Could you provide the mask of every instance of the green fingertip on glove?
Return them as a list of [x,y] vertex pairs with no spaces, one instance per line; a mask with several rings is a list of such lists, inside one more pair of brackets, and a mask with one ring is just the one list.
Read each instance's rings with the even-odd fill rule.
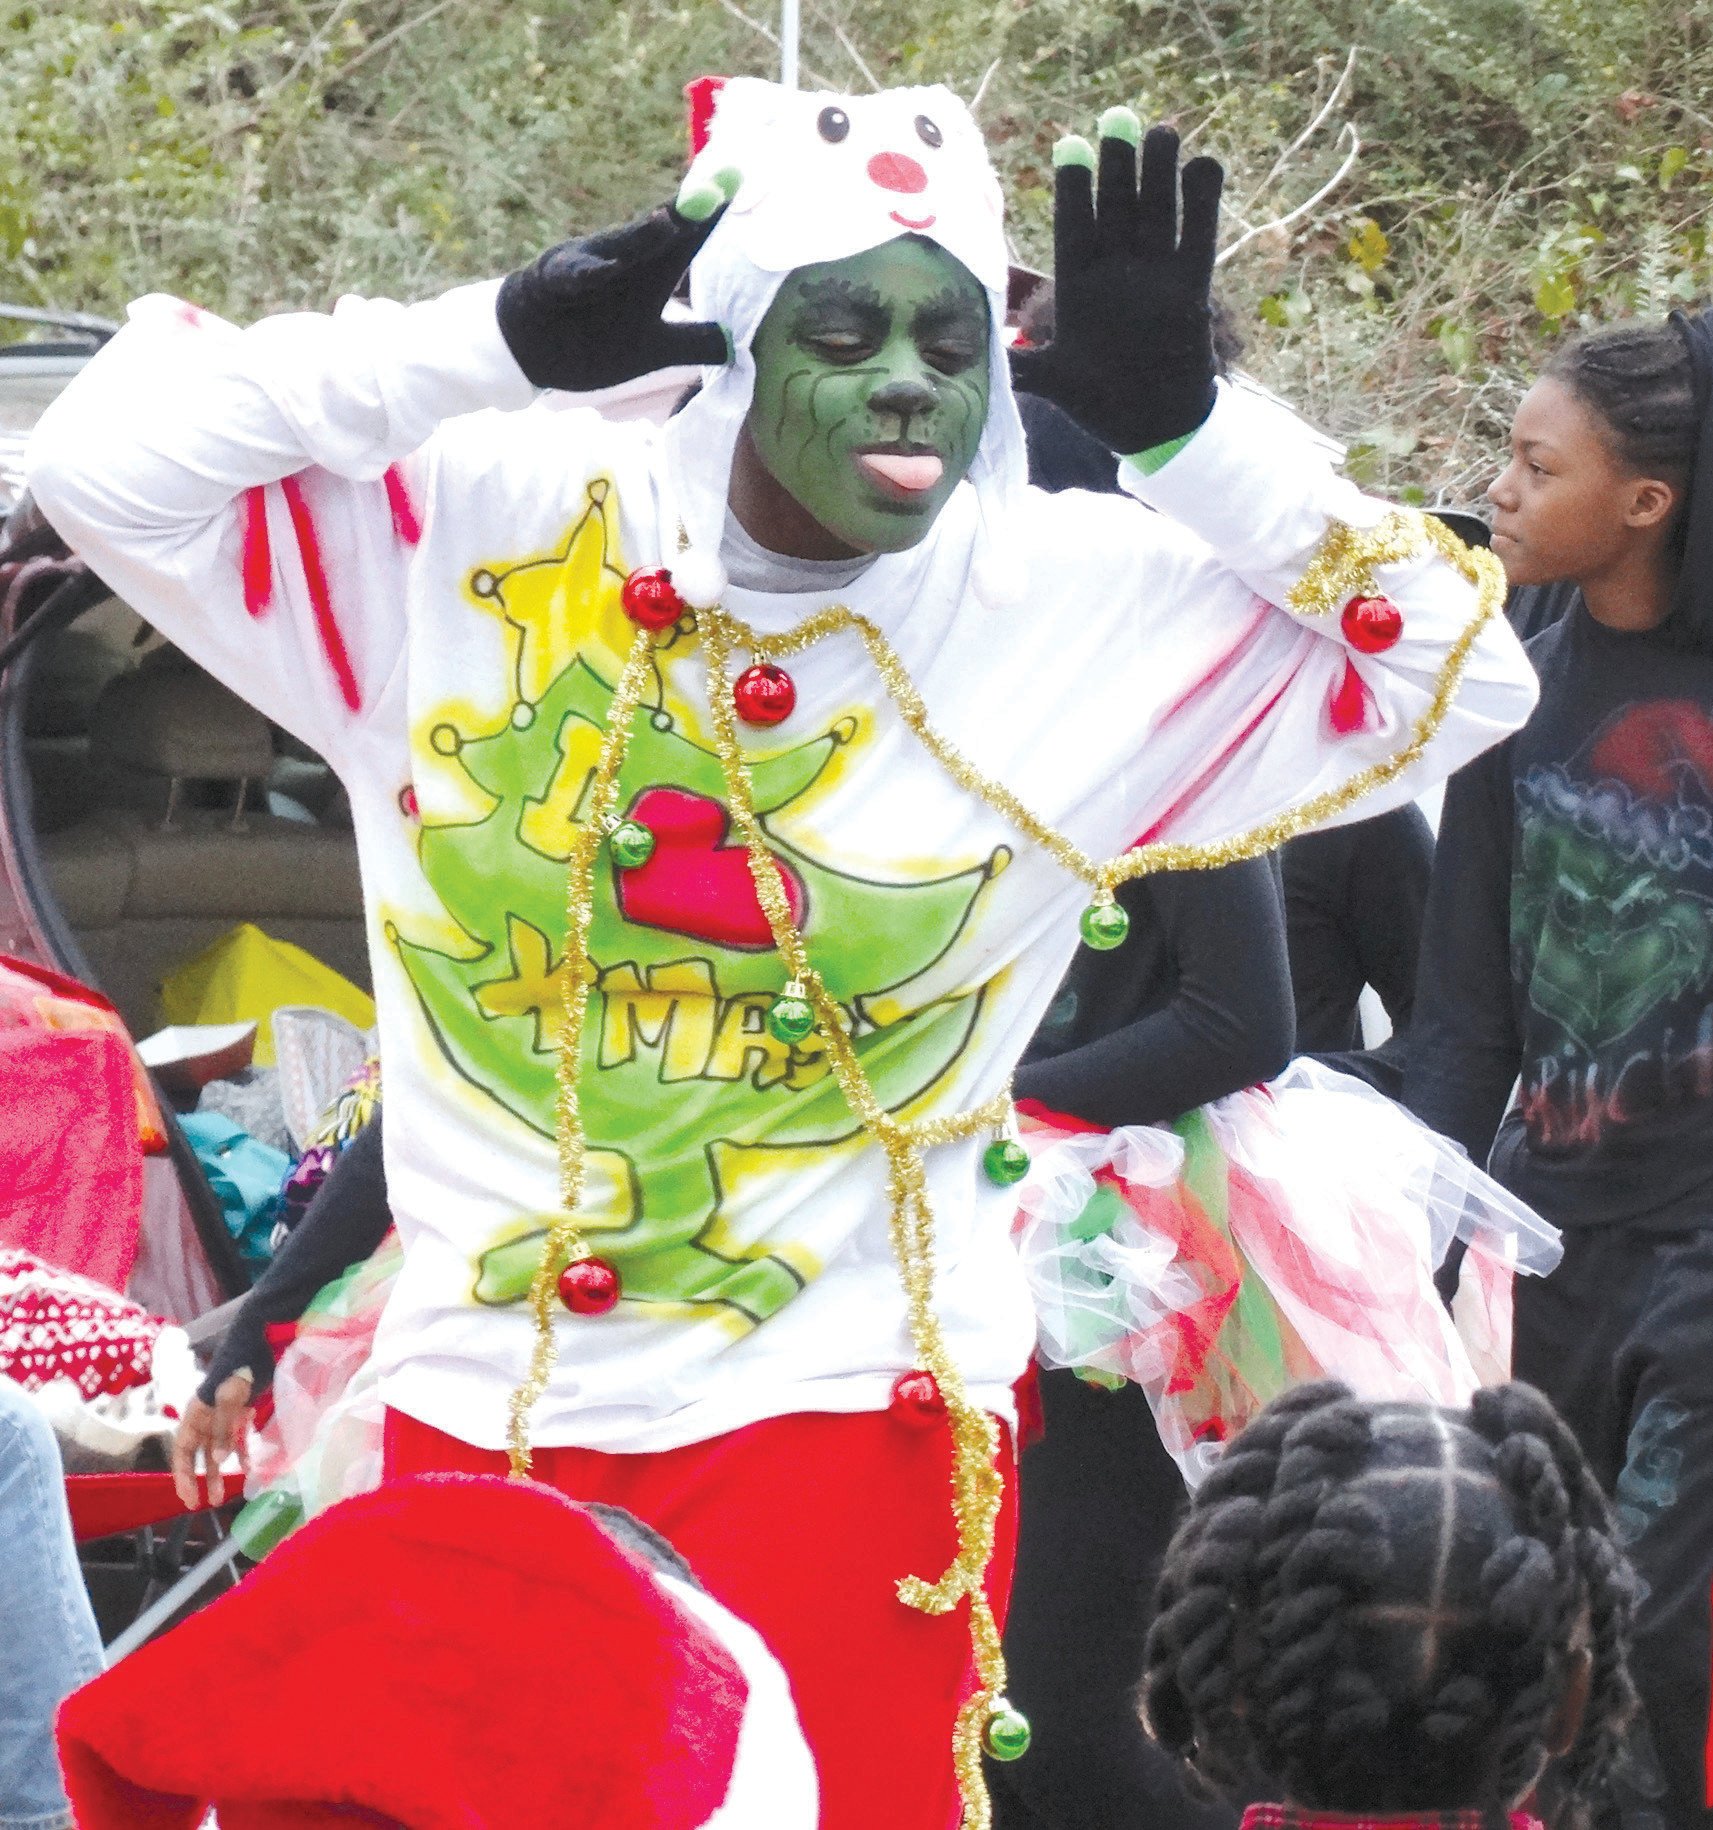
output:
[[1075,133],[1061,137],[1055,142],[1052,152],[1052,162],[1055,168],[1079,165],[1093,172],[1096,163],[1094,149],[1086,138]]
[[1133,147],[1139,146],[1142,136],[1141,122],[1135,111],[1124,105],[1116,105],[1104,111],[1099,118],[1097,131],[1101,138],[1116,138],[1126,141]]
[[734,198],[742,182],[742,174],[734,167],[726,167],[706,178],[694,179],[687,177],[678,194],[674,207],[680,216],[691,222],[704,222]]

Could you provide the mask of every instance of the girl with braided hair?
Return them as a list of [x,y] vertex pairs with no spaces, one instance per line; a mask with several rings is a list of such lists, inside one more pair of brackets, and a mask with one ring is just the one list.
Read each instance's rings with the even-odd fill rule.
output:
[[1713,1581],[1713,1364],[1706,1325],[1713,1294],[1713,454],[1713,314],[1615,325],[1565,346],[1517,409],[1509,465],[1491,487],[1495,551],[1513,588],[1566,587],[1573,605],[1527,644],[1544,690],[1527,725],[1449,785],[1424,927],[1405,1101],[1565,1235],[1562,1266],[1517,1291],[1513,1371],[1544,1390],[1574,1430],[1615,1510],[1642,1587],[1635,1630],[1646,1729],[1613,1786],[1624,1830],[1708,1830],[1704,1745],[1709,1713],[1709,1591]]
[[1251,1805],[1243,1830],[1313,1830],[1323,1823],[1526,1830],[1536,1823],[1524,1806],[1546,1782],[1555,1826],[1583,1826],[1635,1702],[1627,1663],[1633,1582],[1605,1500],[1571,1432],[1540,1393],[1520,1383],[1479,1390],[1466,1411],[1356,1399],[1344,1385],[1319,1381],[1275,1399],[1233,1442],[1197,1494],[1162,1568],[1140,1702],[1152,1735],[1221,1793],[1266,1790],[1286,1803]]

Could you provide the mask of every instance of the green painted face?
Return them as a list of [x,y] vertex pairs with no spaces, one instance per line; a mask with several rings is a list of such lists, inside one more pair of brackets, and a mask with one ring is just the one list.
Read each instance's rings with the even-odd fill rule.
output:
[[802,268],[788,275],[754,338],[757,383],[747,426],[759,457],[772,476],[818,523],[850,547],[864,551],[900,551],[920,542],[977,453],[989,401],[989,316],[986,295],[969,271],[936,244],[902,237],[845,260]]

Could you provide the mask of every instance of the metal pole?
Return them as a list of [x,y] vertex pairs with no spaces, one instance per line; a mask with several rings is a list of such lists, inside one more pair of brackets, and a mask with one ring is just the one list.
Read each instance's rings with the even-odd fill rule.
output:
[[217,1550],[206,1556],[176,1581],[142,1614],[105,1649],[104,1658],[109,1667],[144,1644],[198,1593],[232,1564],[241,1552],[237,1539],[228,1536]]
[[799,85],[800,0],[783,0],[780,37],[781,59],[781,85],[787,89],[796,90]]

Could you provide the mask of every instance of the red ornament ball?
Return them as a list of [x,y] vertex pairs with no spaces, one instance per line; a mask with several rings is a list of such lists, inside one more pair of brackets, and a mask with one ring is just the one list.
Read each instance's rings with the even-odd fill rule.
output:
[[763,663],[751,666],[740,675],[732,690],[737,715],[747,724],[764,727],[776,725],[789,717],[795,707],[797,694],[794,682],[788,672],[775,665]]
[[1352,647],[1365,654],[1375,654],[1387,650],[1399,640],[1403,626],[1403,614],[1393,601],[1383,596],[1357,596],[1348,601],[1342,613],[1341,626],[1345,637]]
[[947,1403],[934,1375],[925,1370],[916,1370],[900,1375],[892,1387],[892,1406],[906,1422],[924,1427],[936,1424],[946,1416]]
[[626,615],[643,628],[656,632],[671,628],[685,612],[685,603],[673,585],[670,572],[663,567],[633,571],[626,579],[620,594]]
[[620,1279],[617,1271],[609,1262],[597,1257],[586,1257],[572,1262],[562,1271],[558,1280],[558,1293],[567,1309],[576,1315],[595,1316],[607,1313],[616,1306],[620,1295]]

